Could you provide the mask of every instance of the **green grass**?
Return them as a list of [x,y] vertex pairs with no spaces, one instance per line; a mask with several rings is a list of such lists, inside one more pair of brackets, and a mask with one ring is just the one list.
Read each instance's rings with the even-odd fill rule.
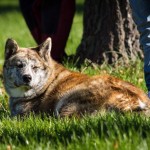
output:
[[99,150],[108,149],[121,149],[125,150],[136,149],[147,149],[150,145],[150,128],[149,123],[150,125],[150,120],[142,116],[139,116],[135,114],[124,114],[110,113],[106,114],[94,116],[86,116],[81,119],[74,119],[76,118],[68,119],[69,118],[61,119],[56,119],[48,117],[35,117],[32,115],[29,117],[22,120],[14,118],[13,120],[8,117],[2,117],[0,121],[0,138],[1,148],[6,149],[6,146],[10,145],[17,149],[59,149],[81,149],[85,150],[90,149],[101,149]]
[[[148,150],[150,147],[150,119],[140,115],[128,113],[128,114],[109,113],[105,113],[99,114],[95,116],[86,116],[80,119],[73,118],[69,119],[68,118],[62,119],[56,119],[52,117],[42,116],[36,116],[36,117],[32,114],[28,117],[23,119],[11,118],[10,115],[8,103],[8,98],[4,91],[3,93],[2,77],[0,75],[0,94],[0,117],[0,149],[13,149],[18,150],[31,149],[35,150],[36,149],[41,150],[45,149],[70,150],[105,150],[103,149],[110,150],[114,149],[125,150]],[[1,41],[0,48],[0,67],[3,63],[5,42],[7,38],[11,37],[18,41],[19,45],[22,46],[28,47],[36,45],[27,27],[21,14],[19,9],[17,0],[1,0],[0,3],[0,37]],[[93,65],[88,66],[88,63],[83,65],[80,71],[87,74],[92,75],[97,74],[108,73],[112,75],[133,83],[139,87],[146,91],[146,87],[144,82],[143,71],[143,62],[139,60],[136,62],[131,62],[129,66],[119,66],[115,68],[111,66],[105,64],[101,66]],[[75,54],[77,48],[80,42],[82,34],[83,27],[82,26],[82,16],[83,0],[77,0],[77,11],[74,20],[71,32],[67,43],[66,50],[68,54]],[[72,70],[79,71],[75,65],[69,61],[64,61],[64,65]]]

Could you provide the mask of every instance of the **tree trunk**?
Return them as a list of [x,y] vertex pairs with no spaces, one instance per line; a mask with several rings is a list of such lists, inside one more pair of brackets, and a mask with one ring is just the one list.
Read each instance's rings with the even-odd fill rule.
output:
[[137,59],[137,57],[143,58],[143,54],[139,44],[139,34],[132,18],[131,10],[129,5],[129,1],[127,0],[85,0],[83,24],[84,28],[82,39],[80,44],[77,50],[77,57],[79,57],[79,62],[83,62],[86,58],[91,60],[92,62],[101,63],[104,61],[107,63],[114,63],[118,62],[129,63],[129,60],[133,60],[133,61]]

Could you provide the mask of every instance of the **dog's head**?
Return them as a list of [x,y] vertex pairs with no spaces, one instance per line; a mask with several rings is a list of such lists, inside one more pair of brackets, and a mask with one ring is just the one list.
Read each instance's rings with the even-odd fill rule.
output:
[[5,47],[5,60],[3,69],[4,83],[6,90],[10,96],[11,97],[26,97],[31,97],[36,95],[40,93],[40,92],[47,83],[47,81],[51,73],[52,69],[50,64],[52,60],[50,55],[51,47],[51,39],[49,38],[43,43],[35,48],[19,48],[18,44],[14,40],[10,39],[7,40]]

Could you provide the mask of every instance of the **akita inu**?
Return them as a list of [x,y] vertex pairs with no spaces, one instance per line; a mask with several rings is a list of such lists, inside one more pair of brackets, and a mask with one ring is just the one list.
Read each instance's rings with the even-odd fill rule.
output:
[[55,115],[56,117],[73,116],[71,115],[79,116],[86,113],[89,114],[94,114],[99,111],[103,109],[107,110],[111,109],[123,111],[137,111],[148,112],[150,108],[150,103],[149,99],[145,93],[141,90],[130,83],[124,81],[108,75],[100,76],[96,76],[90,77],[86,75],[68,70],[53,60],[50,55],[51,47],[51,40],[49,37],[46,41],[37,47],[33,48],[19,48],[18,44],[14,40],[10,39],[7,40],[5,48],[5,60],[3,70],[4,82],[5,88],[10,97],[9,102],[12,116],[28,114],[29,112],[40,113],[44,112],[50,115]]

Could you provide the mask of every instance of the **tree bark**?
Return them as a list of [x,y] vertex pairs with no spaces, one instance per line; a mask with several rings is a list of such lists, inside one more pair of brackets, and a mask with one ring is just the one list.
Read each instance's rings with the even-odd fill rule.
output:
[[89,59],[93,62],[99,63],[103,63],[104,61],[107,63],[114,63],[118,62],[129,63],[129,59],[134,61],[138,58],[137,57],[143,58],[143,53],[141,49],[140,50],[139,39],[139,34],[137,30],[136,26],[132,18],[132,15],[130,7],[129,2],[128,0],[85,0],[84,10],[83,27],[84,27],[82,39],[80,44],[77,50],[77,57],[79,57],[79,62],[83,62],[86,58]]

